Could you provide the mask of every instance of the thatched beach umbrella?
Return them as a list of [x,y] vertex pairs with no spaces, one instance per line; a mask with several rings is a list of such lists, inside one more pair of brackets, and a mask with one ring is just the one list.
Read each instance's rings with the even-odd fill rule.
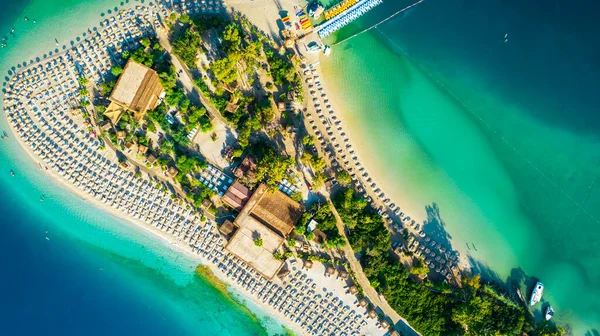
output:
[[307,260],[304,262],[304,266],[307,270],[308,269],[312,268],[313,264],[313,261],[309,260]]
[[380,321],[380,326],[384,329],[385,329],[389,328],[390,324],[385,320],[381,320],[383,321]]

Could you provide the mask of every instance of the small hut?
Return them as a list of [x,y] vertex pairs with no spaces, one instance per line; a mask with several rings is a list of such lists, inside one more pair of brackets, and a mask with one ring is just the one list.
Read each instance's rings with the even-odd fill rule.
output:
[[344,280],[348,278],[348,272],[346,270],[342,269],[341,268],[338,272],[338,276],[343,279],[344,279]]
[[368,311],[368,317],[371,318],[377,318],[378,315],[377,314],[375,310],[372,309]]
[[311,269],[313,265],[313,261],[309,260],[307,260],[305,261],[303,266],[307,269]]
[[359,298],[359,305],[362,307],[366,307],[368,306],[368,302],[365,298],[361,298],[360,300]]
[[149,164],[152,165],[157,161],[156,157],[154,156],[155,155],[149,154],[146,159]]
[[227,220],[219,227],[219,231],[224,235],[228,238],[227,239],[231,238],[236,231],[237,231],[238,227],[230,221],[228,220]]
[[172,178],[173,178],[180,172],[174,167],[169,167],[167,171],[167,175]]
[[285,277],[287,277],[290,273],[289,269],[285,268],[281,270],[280,271],[277,275],[277,277],[281,279],[283,281]]
[[138,148],[138,153],[143,155],[144,154],[147,152],[148,148],[148,147],[143,145],[139,145]]
[[401,336],[401,334],[397,331],[396,330],[392,330],[391,332],[390,330],[389,336]]
[[109,121],[105,120],[106,121],[101,122],[99,126],[100,126],[100,129],[102,132],[109,131],[112,129],[112,125]]
[[358,293],[358,289],[357,286],[353,285],[349,287],[349,293],[353,295]]
[[116,136],[118,140],[124,140],[126,137],[126,132],[121,130],[116,132]]
[[335,268],[331,265],[327,267],[326,272],[327,276],[330,276],[335,274]]

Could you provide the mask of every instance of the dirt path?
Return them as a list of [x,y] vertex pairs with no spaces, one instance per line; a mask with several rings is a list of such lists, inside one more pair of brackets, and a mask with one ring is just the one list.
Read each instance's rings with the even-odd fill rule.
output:
[[344,225],[331,200],[329,195],[326,195],[332,211],[336,219],[336,224],[339,231],[344,237],[347,243],[343,250],[346,257],[355,276],[356,281],[359,283],[363,290],[364,296],[367,297],[374,306],[376,311],[378,310],[391,320],[396,329],[400,331],[405,335],[420,335],[417,331],[412,328],[407,321],[398,314],[387,302],[383,296],[379,296],[377,292],[371,285],[364,273],[361,265],[350,245],[348,240],[345,234]]
[[171,57],[171,62],[175,68],[178,74],[178,80],[181,84],[186,92],[186,95],[192,103],[203,105],[209,113],[212,116],[216,119],[225,124],[228,124],[221,114],[195,86],[192,75],[189,70],[172,51],[172,47],[167,32],[163,28],[157,29],[157,35],[161,46],[168,52]]

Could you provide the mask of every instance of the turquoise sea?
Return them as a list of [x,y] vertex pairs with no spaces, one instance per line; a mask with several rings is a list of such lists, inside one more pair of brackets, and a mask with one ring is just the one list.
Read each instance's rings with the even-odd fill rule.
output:
[[[452,246],[471,259],[477,272],[503,283],[520,285],[522,291],[529,291],[537,278],[545,284],[544,304],[552,304],[557,314],[554,320],[575,335],[597,335],[600,329],[600,145],[600,82],[600,46],[597,42],[596,22],[599,5],[591,1],[427,0],[418,6],[364,34],[333,47],[331,56],[322,60],[327,81],[339,98],[345,120],[364,164],[377,178],[382,189],[397,199],[405,211],[426,222],[425,230],[448,239]],[[411,2],[386,0],[383,4],[330,39],[329,43],[341,40],[407,6]],[[535,314],[540,317],[541,305],[536,305]]]
[[[236,293],[225,296],[203,278],[194,274],[196,263],[171,250],[167,243],[112,216],[101,212],[85,201],[71,194],[45,177],[31,158],[23,153],[12,136],[0,142],[0,265],[2,272],[0,279],[0,335],[112,335],[135,334],[158,335],[263,335],[284,334],[283,326],[249,303],[250,310],[240,303],[244,300]],[[6,35],[8,46],[0,50],[0,72],[4,83],[12,68],[56,49],[54,38],[66,44],[100,20],[100,15],[121,6],[118,2],[101,0],[93,2],[77,0],[64,1],[56,0],[12,1],[0,0],[0,36]],[[2,113],[0,130],[8,130],[6,119]],[[11,168],[16,173],[15,178],[8,175]],[[8,34],[14,26],[15,36]],[[40,195],[45,195],[45,201],[40,202]]]

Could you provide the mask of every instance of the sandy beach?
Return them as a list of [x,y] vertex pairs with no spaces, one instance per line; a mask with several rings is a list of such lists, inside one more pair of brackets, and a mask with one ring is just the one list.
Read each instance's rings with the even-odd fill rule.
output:
[[[35,162],[40,164],[40,169],[50,178],[69,192],[74,194],[103,211],[120,218],[140,229],[157,237],[171,248],[183,253],[188,257],[210,267],[217,277],[224,281],[237,290],[245,294],[247,290],[242,285],[227,279],[215,263],[191,252],[190,245],[175,237],[171,234],[148,224],[112,207],[100,202],[98,198],[90,197],[89,192],[89,188],[86,188],[88,193],[84,192],[83,188],[77,188],[72,184],[67,182],[64,174],[63,169],[58,169],[57,164],[53,167],[58,170],[50,169],[41,169],[47,165],[41,162],[39,158],[32,148],[20,137],[23,133],[23,129],[19,129],[21,134],[14,132],[15,129],[11,127],[13,134],[21,146],[26,150],[28,154]],[[323,264],[318,266],[309,271],[303,270],[297,270],[297,266],[289,266],[296,272],[296,277],[305,272],[304,278],[308,275],[316,285],[317,288],[322,288],[323,291],[330,291],[326,297],[333,296],[338,300],[341,308],[343,302],[348,307],[355,306],[357,301],[356,296],[347,294],[344,282],[337,281],[335,277],[326,277]],[[283,322],[299,334],[305,334],[306,330],[299,328],[297,322],[293,323],[281,310],[277,311],[256,297],[251,295],[246,295],[247,299],[251,300],[254,304],[273,316],[279,321]],[[377,326],[376,320],[372,320],[368,322],[363,321],[365,326],[364,332],[368,334],[378,334],[384,331],[380,331]],[[26,132],[29,132],[29,125],[32,125],[30,117],[25,114],[26,118],[25,127]],[[115,156],[111,149],[107,149],[109,154],[102,155],[109,160],[113,160]],[[53,56],[61,60],[62,53],[58,53]],[[208,223],[210,230],[215,230],[215,225]],[[70,118],[61,112],[62,118],[66,120]],[[16,96],[12,95],[9,99],[14,100]],[[53,138],[56,138],[56,131],[52,130],[54,134]],[[358,314],[364,315],[367,311],[363,311]],[[55,65],[54,59],[50,58],[48,62],[52,61]],[[279,283],[280,281],[276,279],[273,283]],[[23,120],[21,116],[18,116],[19,120]],[[200,227],[206,224],[199,223]],[[20,113],[26,113],[24,109]],[[48,127],[48,124],[44,124],[44,127]],[[88,187],[92,181],[88,181]],[[72,120],[68,121],[73,125]],[[20,125],[20,121],[15,124]],[[59,170],[63,174],[58,174]],[[16,122],[13,118],[12,123]],[[328,301],[320,300],[325,303]],[[39,119],[44,123],[43,119]],[[53,123],[57,123],[54,119]]]
[[[86,193],[65,180],[53,170],[39,169],[57,185],[61,187],[104,212],[121,219],[130,224],[137,229],[148,233],[160,240],[167,246],[185,255],[186,257],[210,268],[214,275],[229,286],[235,289],[237,293],[243,293],[245,298],[251,301],[278,321],[280,321],[300,335],[304,334],[302,330],[296,325],[289,322],[285,316],[255,297],[247,294],[244,288],[234,282],[229,281],[216,266],[197,254],[193,253],[190,249],[189,245],[177,239],[167,232],[158,229],[123,213],[91,197]],[[39,159],[33,152],[29,146],[27,146],[19,136],[13,132],[11,135],[21,146],[34,162],[38,163]]]

